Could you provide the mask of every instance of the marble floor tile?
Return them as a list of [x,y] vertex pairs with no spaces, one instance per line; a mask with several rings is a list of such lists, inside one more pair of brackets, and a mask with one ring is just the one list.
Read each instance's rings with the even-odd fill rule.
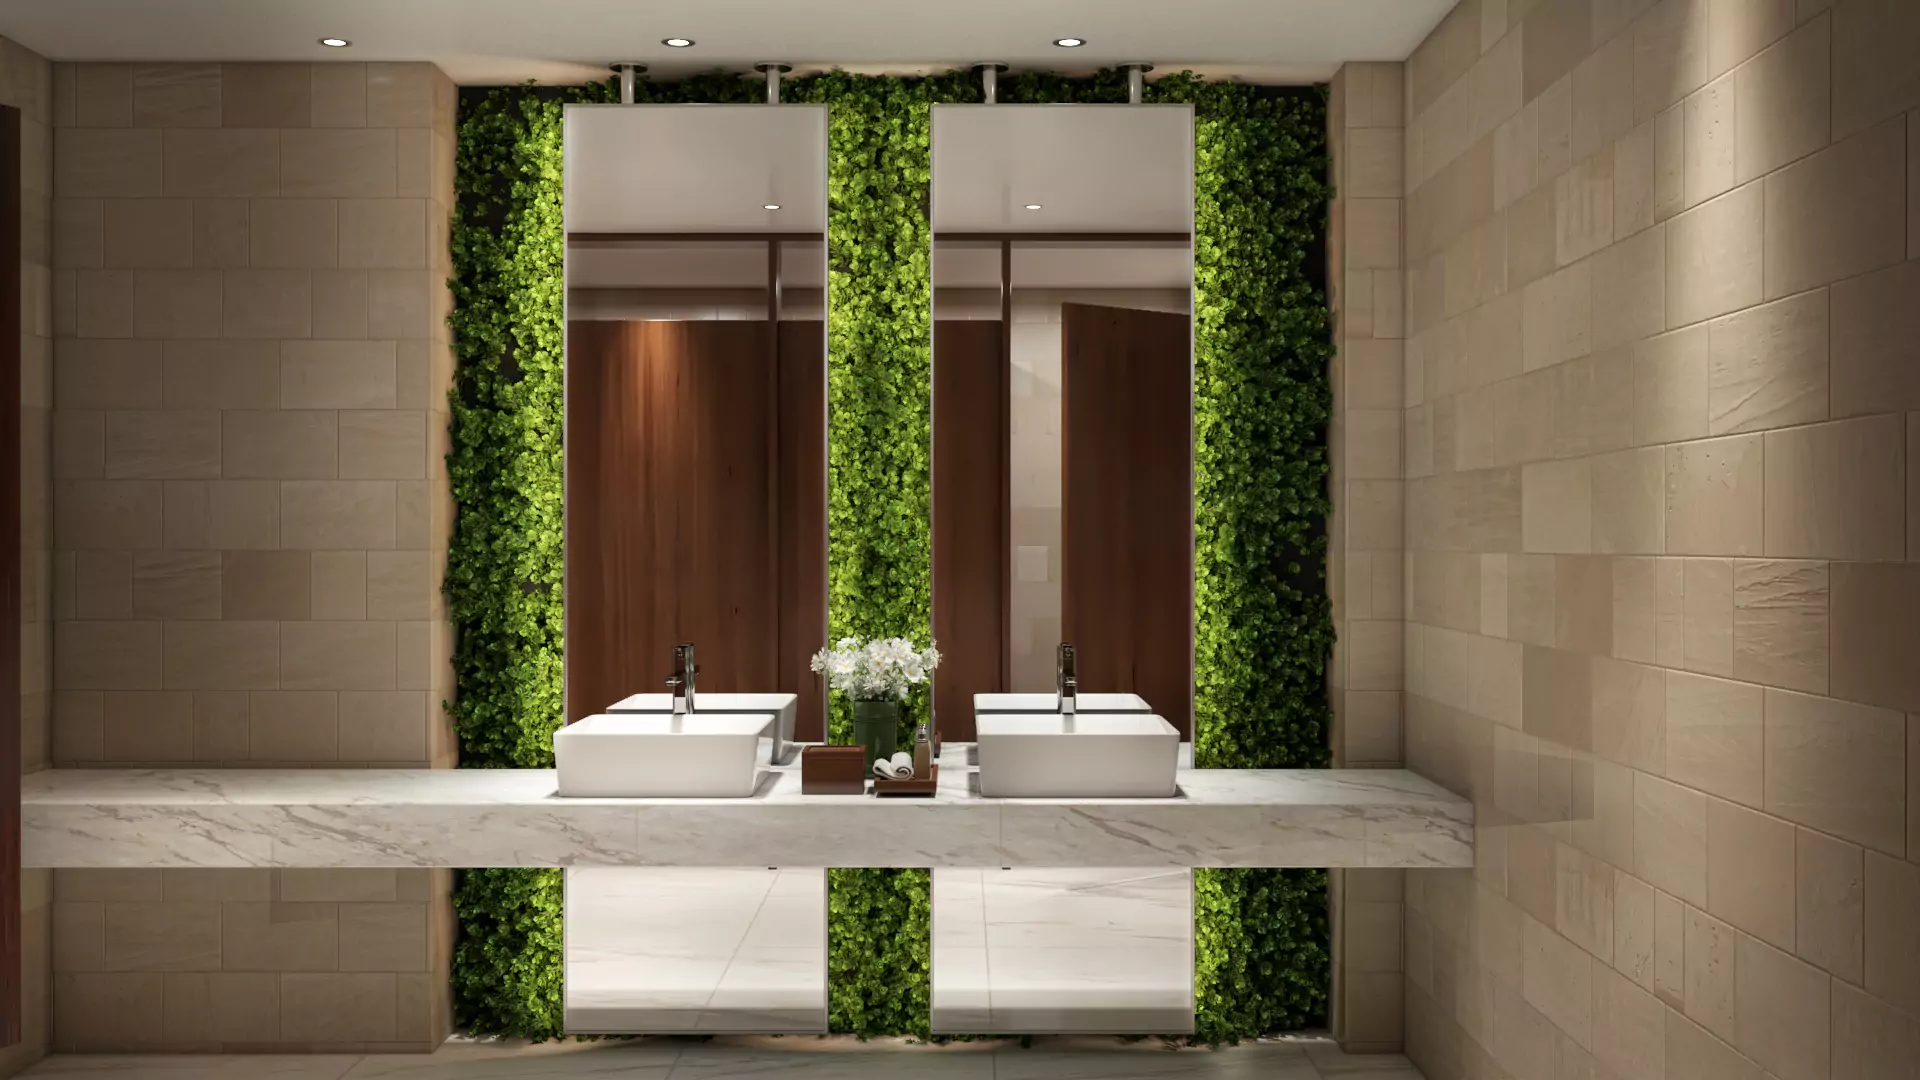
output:
[[1081,1047],[1040,1045],[1032,1048],[1006,1047],[996,1051],[996,1080],[1319,1080],[1319,1074],[1305,1055],[1295,1048],[1270,1044],[1245,1044],[1213,1050],[1202,1048],[1165,1049],[1163,1044],[1149,1041],[1115,1046]]
[[56,1055],[40,1062],[20,1075],[31,1077],[58,1077],[62,1080],[341,1080],[362,1059],[354,1055]]
[[553,1053],[525,1052],[488,1057],[448,1055],[444,1050],[432,1055],[368,1055],[343,1080],[572,1080],[576,1078],[619,1077],[634,1080],[666,1080],[680,1051],[614,1044],[610,1046],[563,1044],[573,1047],[570,1051]]

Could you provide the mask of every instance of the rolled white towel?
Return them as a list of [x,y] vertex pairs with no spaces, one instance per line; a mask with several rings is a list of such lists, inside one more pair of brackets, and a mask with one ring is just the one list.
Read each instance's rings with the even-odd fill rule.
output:
[[891,759],[876,759],[873,765],[873,773],[880,778],[896,780],[910,779],[914,776],[913,757],[904,751],[896,753]]

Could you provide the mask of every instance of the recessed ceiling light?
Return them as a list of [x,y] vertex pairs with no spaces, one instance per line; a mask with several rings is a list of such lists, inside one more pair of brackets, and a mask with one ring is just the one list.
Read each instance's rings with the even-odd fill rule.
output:
[[662,44],[672,48],[685,48],[693,46],[696,43],[691,39],[680,37],[671,37],[662,39]]
[[1074,37],[1064,37],[1056,40],[1052,43],[1058,47],[1067,48],[1075,48],[1083,46],[1086,42],[1085,39]]
[[782,205],[775,203],[763,204],[763,209],[769,211],[775,211],[780,209]]
[[323,37],[318,40],[321,45],[334,48],[342,48],[347,47],[352,43],[347,39],[336,37]]
[[1025,204],[1025,209],[1029,211],[1038,211],[1043,208],[1042,204],[1033,203],[1035,204]]

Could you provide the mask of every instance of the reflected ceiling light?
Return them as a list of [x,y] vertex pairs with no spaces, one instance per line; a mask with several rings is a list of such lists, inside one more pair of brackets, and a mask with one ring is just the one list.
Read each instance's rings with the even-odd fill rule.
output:
[[1037,211],[1043,208],[1042,204],[1034,203],[1032,204],[1025,204],[1025,209],[1029,211]]
[[1053,43],[1055,46],[1065,48],[1075,48],[1083,46],[1086,42],[1085,39],[1076,37],[1064,37],[1059,39],[1055,39]]
[[775,211],[780,209],[782,205],[775,203],[763,204],[763,209],[769,211]]
[[348,47],[351,43],[348,39],[337,37],[323,37],[317,40],[321,45],[334,48],[341,48]]
[[670,37],[662,39],[662,44],[672,48],[685,48],[693,46],[696,43],[691,39],[680,37]]

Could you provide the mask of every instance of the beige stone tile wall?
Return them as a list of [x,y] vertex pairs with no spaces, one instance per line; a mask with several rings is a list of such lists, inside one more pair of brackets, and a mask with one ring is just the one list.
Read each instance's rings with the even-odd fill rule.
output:
[[[449,767],[455,747],[439,704],[452,696],[449,631],[440,586],[452,514],[443,461],[451,364],[447,326],[455,87],[431,64],[56,64],[53,71],[52,759],[61,766]],[[445,877],[424,871],[400,875],[61,874],[53,892],[54,1041],[59,1050],[431,1047],[446,1030]]]
[[1920,4],[1882,0],[1463,0],[1406,63],[1406,753],[1409,766],[1473,797],[1479,818],[1476,870],[1406,875],[1404,939],[1406,1049],[1433,1079],[1862,1080],[1911,1076],[1920,1048],[1920,488],[1920,79]]
[[[0,37],[0,103],[21,110],[22,272],[21,411],[21,743],[23,770],[31,773],[49,765],[51,541],[51,517],[49,497],[52,330],[51,247],[53,67],[42,57],[8,39]],[[23,1039],[16,1046],[0,1050],[0,1077],[11,1076],[47,1053],[51,903],[49,873],[30,871],[23,876],[21,890],[23,945]]]
[[[1405,596],[1403,426],[1405,327],[1403,251],[1404,64],[1350,62],[1332,81],[1328,117],[1335,197],[1330,208],[1328,277],[1336,354],[1332,370],[1333,416],[1330,428],[1333,510],[1329,518],[1328,578],[1336,630],[1335,654],[1329,676],[1335,765],[1352,768],[1401,767]],[[1348,1052],[1397,1052],[1402,1046],[1402,872],[1395,870],[1335,870],[1330,875],[1333,944],[1332,1023],[1335,1035]]]

